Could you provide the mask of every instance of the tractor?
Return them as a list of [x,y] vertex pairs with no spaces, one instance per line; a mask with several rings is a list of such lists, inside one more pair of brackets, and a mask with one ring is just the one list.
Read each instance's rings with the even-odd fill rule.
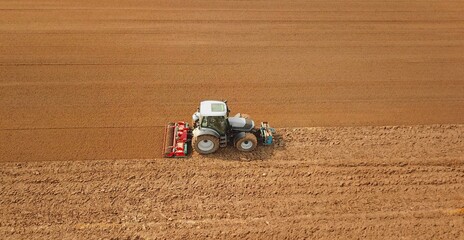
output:
[[227,101],[206,100],[201,102],[199,107],[196,112],[192,115],[193,124],[191,127],[187,122],[181,121],[168,124],[165,130],[163,154],[164,157],[186,157],[189,153],[189,145],[199,154],[210,154],[215,152],[221,147],[227,147],[229,144],[235,146],[239,151],[248,152],[253,151],[260,142],[263,145],[271,145],[273,141],[273,135],[276,131],[266,122],[262,122],[259,127],[256,127],[254,122],[248,115],[239,113],[229,118],[230,109],[228,108]]

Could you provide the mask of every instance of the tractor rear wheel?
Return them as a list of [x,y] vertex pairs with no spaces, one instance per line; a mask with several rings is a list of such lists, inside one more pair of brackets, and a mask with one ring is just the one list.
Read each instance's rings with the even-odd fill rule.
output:
[[235,146],[238,150],[246,152],[252,151],[256,148],[257,144],[257,139],[255,135],[251,133],[246,133],[244,136],[236,141]]
[[201,154],[209,154],[213,153],[218,150],[219,146],[219,138],[216,137],[211,135],[202,135],[194,137],[193,137],[192,141],[192,145],[196,152],[200,153]]

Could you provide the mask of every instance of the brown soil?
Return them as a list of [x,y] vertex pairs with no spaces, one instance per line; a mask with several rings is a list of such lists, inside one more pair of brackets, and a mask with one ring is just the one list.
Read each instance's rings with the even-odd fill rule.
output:
[[[464,67],[464,1],[184,1],[124,1],[58,0],[14,1],[0,0],[0,236],[7,239],[118,238],[199,238],[209,237],[240,238],[360,238],[463,239],[464,177]],[[201,99],[228,99],[233,111],[249,113],[258,121],[267,120],[280,131],[276,146],[259,148],[254,153],[243,154],[229,148],[207,157],[195,155],[185,160],[159,159],[162,141],[162,128],[168,121],[189,120]],[[385,125],[402,127],[364,127]]]
[[254,153],[240,153],[231,147],[206,157],[196,154],[186,159],[167,159],[33,162],[2,163],[0,189],[0,234],[8,239],[117,238],[121,239],[184,238],[272,238],[359,238],[462,239],[464,235],[464,125],[435,125],[410,127],[367,127],[278,129],[279,134],[275,146],[269,147],[260,146]]
[[157,154],[152,147],[159,137],[159,127],[173,120],[189,120],[201,99],[228,99],[233,110],[251,114],[257,120],[269,120],[274,127],[396,125],[464,123],[464,33],[464,2],[456,1],[364,1],[343,2],[307,1],[203,1],[199,2],[171,1],[94,1],[86,0],[0,1],[0,161],[37,159],[46,160],[137,158],[155,158]]

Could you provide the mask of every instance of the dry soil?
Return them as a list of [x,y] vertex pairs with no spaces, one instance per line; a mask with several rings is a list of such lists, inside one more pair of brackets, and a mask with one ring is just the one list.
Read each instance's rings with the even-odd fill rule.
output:
[[0,172],[0,234],[8,239],[54,239],[71,238],[160,239],[248,238],[257,239],[283,238],[298,239],[306,238],[433,239],[464,239],[464,125],[435,125],[410,127],[355,127],[278,129],[279,135],[274,146],[258,148],[257,152],[240,154],[233,148],[222,149],[216,154],[209,156],[194,155],[189,158],[180,160],[166,159],[30,162],[17,162],[3,163]]
[[[186,238],[315,238],[464,239],[464,54],[464,2],[435,0],[421,1],[258,1],[42,0],[0,0],[0,237],[6,239],[40,239],[113,238],[117,239]],[[163,126],[170,120],[189,120],[201,99],[228,99],[233,112],[249,113],[256,121],[269,120],[278,130],[277,144],[272,147],[262,147],[250,154],[241,154],[230,148],[211,156],[194,155],[184,160],[160,159]]]
[[464,123],[464,2],[460,1],[224,1],[160,1],[58,0],[14,1],[0,0],[0,161],[37,159],[44,160],[115,159],[155,158],[158,153],[152,146],[159,139],[160,127],[173,120],[189,120],[201,99],[229,99],[232,110],[251,114],[257,121],[268,120],[275,127],[398,125]]

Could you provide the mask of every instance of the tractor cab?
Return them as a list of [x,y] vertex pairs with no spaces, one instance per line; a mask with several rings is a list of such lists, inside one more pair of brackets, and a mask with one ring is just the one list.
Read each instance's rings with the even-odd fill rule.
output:
[[227,107],[226,102],[218,101],[202,101],[199,108],[197,112],[193,114],[192,118],[199,128],[207,128],[212,129],[216,131],[221,135],[226,134],[228,127],[227,117],[229,112]]
[[201,120],[200,128],[209,128],[217,131],[220,135],[224,135],[226,133],[227,129],[227,121],[225,117],[221,116],[204,116],[200,118]]

